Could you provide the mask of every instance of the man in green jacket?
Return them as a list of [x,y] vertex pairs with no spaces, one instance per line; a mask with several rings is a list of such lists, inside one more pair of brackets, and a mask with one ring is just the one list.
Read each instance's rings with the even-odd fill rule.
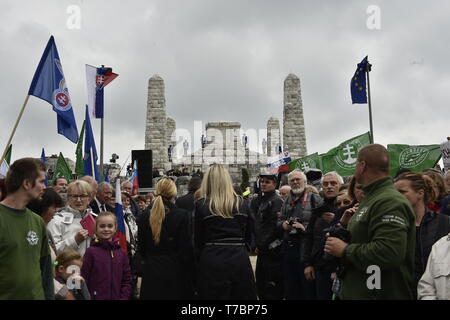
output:
[[340,294],[340,299],[379,299],[383,300],[400,299],[415,299],[414,284],[415,225],[415,218],[414,213],[408,202],[394,187],[389,174],[389,164],[388,153],[385,147],[377,144],[372,144],[361,149],[358,155],[355,171],[356,182],[362,184],[365,195],[358,209],[349,222],[348,227],[352,237],[350,245],[337,238],[328,237],[324,251],[342,259],[343,265],[342,282]]

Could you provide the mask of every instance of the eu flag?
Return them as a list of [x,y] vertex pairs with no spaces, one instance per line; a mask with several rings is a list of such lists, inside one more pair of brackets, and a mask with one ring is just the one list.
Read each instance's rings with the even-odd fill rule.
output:
[[60,60],[53,36],[51,36],[45,49],[33,78],[28,94],[35,96],[46,101],[52,105],[54,110],[57,114],[57,129],[58,133],[63,135],[71,141],[77,144],[78,138],[78,133],[70,98],[63,72]]
[[84,175],[89,175],[95,178],[96,182],[100,182],[100,179],[98,171],[98,167],[96,163],[98,159],[95,143],[94,137],[91,124],[88,108],[86,104],[85,123],[85,132],[84,155],[83,159],[84,165]]
[[366,81],[366,74],[368,61],[368,55],[357,65],[357,69],[351,81],[351,90],[352,104],[367,104]]

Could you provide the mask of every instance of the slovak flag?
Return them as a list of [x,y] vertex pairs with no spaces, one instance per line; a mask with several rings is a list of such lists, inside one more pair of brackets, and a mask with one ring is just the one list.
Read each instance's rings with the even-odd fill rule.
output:
[[90,65],[86,65],[87,93],[88,91],[88,103],[90,116],[94,118],[104,118],[104,87],[114,80],[118,75],[112,72],[112,68],[102,67],[98,68]]
[[132,194],[133,196],[138,194],[139,188],[138,175],[137,168],[137,164],[135,160],[134,163],[132,175],[129,180],[133,185]]
[[126,230],[123,209],[122,203],[121,196],[122,198],[120,183],[120,179],[116,179],[116,192],[115,213],[117,221],[117,235],[119,238],[121,248],[125,250],[127,252],[126,234]]

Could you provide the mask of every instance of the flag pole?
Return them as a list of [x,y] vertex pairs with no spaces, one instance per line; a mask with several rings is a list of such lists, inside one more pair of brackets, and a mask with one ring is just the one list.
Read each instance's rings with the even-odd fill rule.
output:
[[103,117],[101,119],[101,131],[100,148],[100,171],[99,169],[100,180],[103,180],[103,150],[104,132],[104,114]]
[[6,145],[5,149],[0,160],[0,163],[2,163],[5,157],[9,146],[11,142],[16,130],[24,111],[26,105],[30,96],[29,94],[28,94],[22,106],[19,114],[15,124],[8,141]]
[[369,117],[370,125],[370,141],[372,145],[374,142],[373,127],[372,114],[371,101],[370,86],[369,73],[371,70],[371,66],[372,66],[367,60],[367,67],[366,71],[367,77],[368,98]]
[[93,150],[91,146],[90,151],[91,165],[92,171],[92,175],[95,181],[96,178],[95,173],[94,161],[93,152]]

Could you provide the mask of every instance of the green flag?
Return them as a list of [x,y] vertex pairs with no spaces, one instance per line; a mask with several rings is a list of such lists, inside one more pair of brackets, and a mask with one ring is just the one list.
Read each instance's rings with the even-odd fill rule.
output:
[[313,168],[320,169],[322,168],[321,159],[317,152],[316,153],[300,158],[290,162],[289,165],[289,171],[294,171],[292,170],[298,169],[302,171],[303,172],[309,169]]
[[7,151],[5,155],[5,160],[8,165],[10,165],[11,158],[12,148],[12,144],[10,144]]
[[389,144],[387,148],[389,155],[390,176],[395,176],[398,170],[402,168],[410,169],[412,171],[421,171],[428,168],[433,168],[437,164],[441,157],[441,152],[440,145],[422,145],[414,146],[398,144]]
[[84,120],[82,127],[79,139],[77,144],[76,151],[76,158],[75,171],[78,178],[82,177],[83,175],[84,170],[83,153],[83,141],[85,125],[85,121]]
[[61,152],[60,152],[55,169],[53,176],[53,186],[54,184],[56,179],[60,177],[62,177],[66,178],[69,183],[72,179],[72,172],[70,168],[64,158]]
[[336,171],[338,173],[343,176],[349,176],[354,174],[354,170],[356,166],[357,158],[358,153],[361,148],[370,144],[370,136],[369,132],[363,134],[356,137],[350,139],[342,143],[338,146],[328,151],[326,154],[320,155],[322,162],[322,171],[325,173],[332,171]]

